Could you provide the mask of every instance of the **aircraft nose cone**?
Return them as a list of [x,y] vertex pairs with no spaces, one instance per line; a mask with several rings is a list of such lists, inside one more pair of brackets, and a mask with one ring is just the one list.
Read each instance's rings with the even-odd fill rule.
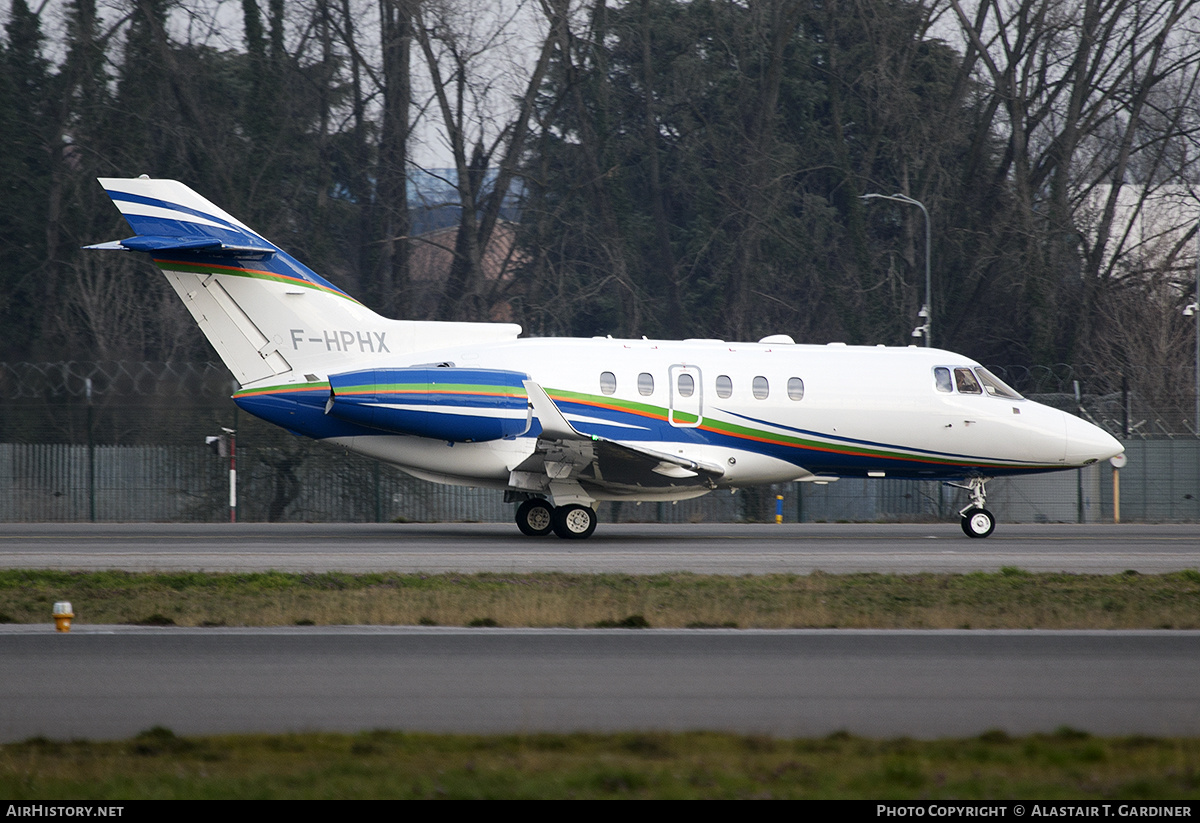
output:
[[1114,437],[1102,429],[1082,419],[1069,414],[1064,414],[1065,418],[1067,446],[1066,451],[1066,463],[1073,465],[1084,465],[1111,458],[1124,451],[1124,446]]

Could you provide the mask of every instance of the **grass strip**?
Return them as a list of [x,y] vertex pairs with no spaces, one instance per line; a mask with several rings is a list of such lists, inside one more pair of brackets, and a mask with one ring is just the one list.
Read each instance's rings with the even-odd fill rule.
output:
[[874,741],[840,733],[818,739],[787,739],[715,733],[540,734],[491,736],[443,735],[377,731],[355,734],[232,735],[191,738],[157,727],[124,742],[30,740],[0,746],[0,794],[9,801],[78,799],[583,798],[689,798],[1042,799],[1200,799],[1200,740],[1138,737],[1099,738],[1066,728],[1054,733],[1013,738],[996,731],[971,739]]
[[527,574],[156,573],[0,570],[0,622],[49,623],[52,603],[63,599],[72,602],[78,624],[128,623],[187,626],[372,625],[420,625],[534,627],[624,626],[628,627],[1090,629],[1200,629],[1200,570],[1148,576],[1132,571],[1114,575],[1030,573],[1009,567],[996,573],[946,574],[791,574],[726,576],[677,573],[646,575],[533,573]]

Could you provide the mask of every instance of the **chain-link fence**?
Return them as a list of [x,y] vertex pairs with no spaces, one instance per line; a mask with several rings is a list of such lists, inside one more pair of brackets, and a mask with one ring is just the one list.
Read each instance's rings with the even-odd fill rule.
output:
[[[381,463],[299,437],[239,412],[229,398],[234,387],[230,375],[218,364],[71,363],[51,364],[0,364],[0,521],[220,521],[229,519],[228,461],[205,446],[205,437],[229,428],[237,430],[239,521],[510,521],[514,507],[497,491],[426,483]],[[826,485],[799,483],[713,494],[675,504],[603,503],[598,510],[607,522],[726,522],[773,519],[779,495],[787,522],[954,520],[967,501],[964,491],[932,481],[846,479]],[[1128,521],[1200,522],[1200,440],[1189,432],[1186,416],[1150,408],[1131,391],[1107,395],[1071,392],[1030,393],[1031,398],[1084,414],[1120,436],[1131,419],[1126,444],[1129,464],[1120,474],[1121,518]],[[990,481],[987,504],[1002,522],[1107,522],[1113,518],[1113,468],[1105,463],[1080,470]],[[1020,388],[1058,388],[1076,372],[1050,370],[1015,380],[1010,370],[998,369]],[[1172,415],[1184,423],[1169,426]]]

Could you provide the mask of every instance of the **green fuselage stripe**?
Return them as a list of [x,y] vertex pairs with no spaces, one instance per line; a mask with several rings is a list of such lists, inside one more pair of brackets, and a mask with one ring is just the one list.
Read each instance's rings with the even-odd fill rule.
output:
[[[703,431],[736,439],[823,453],[950,466],[972,466],[1006,468],[1058,468],[1052,465],[977,459],[970,457],[940,456],[855,445],[846,445],[815,439],[769,432],[763,429],[722,421],[705,416],[698,428]],[[339,390],[338,395],[371,394],[444,394],[518,398],[525,396],[524,390],[513,387],[512,393],[500,391],[502,387],[467,384],[417,384],[362,385]],[[602,410],[668,422],[668,410],[664,407],[633,401],[615,400],[585,393],[550,389],[546,392],[556,404],[564,402],[593,407]],[[270,394],[283,394],[330,389],[328,382],[266,387],[237,393],[233,397],[246,397]],[[688,422],[697,420],[694,414],[675,411],[676,418]]]

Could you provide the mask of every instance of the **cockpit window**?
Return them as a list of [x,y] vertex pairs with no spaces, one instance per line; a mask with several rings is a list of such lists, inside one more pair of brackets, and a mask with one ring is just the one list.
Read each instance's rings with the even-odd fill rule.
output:
[[962,394],[982,394],[982,390],[978,382],[970,369],[964,367],[954,368],[954,378],[957,391]]
[[991,396],[1014,399],[1024,399],[1021,395],[985,368],[981,367],[977,367],[975,371],[987,394]]
[[943,367],[936,367],[934,370],[935,381],[937,390],[941,392],[949,393],[953,391],[953,385],[949,368]]

